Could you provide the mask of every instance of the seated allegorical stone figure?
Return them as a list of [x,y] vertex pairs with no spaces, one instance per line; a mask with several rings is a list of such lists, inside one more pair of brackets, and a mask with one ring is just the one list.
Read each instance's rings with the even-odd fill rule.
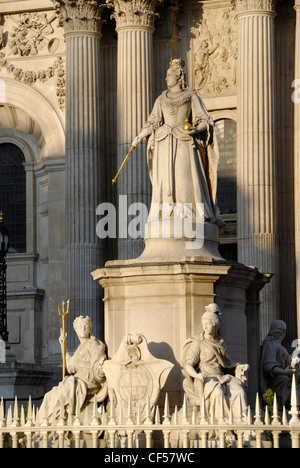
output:
[[227,352],[225,342],[219,335],[220,320],[221,314],[220,310],[216,304],[210,304],[203,315],[202,320],[203,332],[199,335],[191,338],[184,343],[182,358],[183,374],[185,378],[183,384],[184,390],[190,402],[194,406],[201,407],[204,396],[207,413],[208,415],[213,410],[217,421],[223,418],[228,421],[231,407],[233,418],[245,419],[247,414],[247,398],[245,389],[247,378],[248,364],[237,364],[232,361]]
[[276,394],[279,407],[281,407],[290,404],[292,378],[294,371],[297,377],[298,393],[298,399],[300,395],[298,377],[298,370],[299,358],[296,356],[300,350],[298,349],[291,356],[282,344],[283,339],[285,338],[287,326],[285,322],[281,320],[275,320],[271,325],[268,334],[262,343],[261,350],[261,392],[263,396],[269,387]]
[[[67,352],[66,355],[66,367],[69,375],[56,387],[46,394],[40,409],[40,415],[54,420],[61,416],[61,407],[68,409],[70,404],[73,408],[79,407],[81,411],[85,404],[90,399],[95,396],[98,402],[104,401],[107,395],[107,387],[105,375],[102,369],[103,364],[106,359],[105,345],[92,335],[93,325],[89,317],[80,316],[74,320],[73,326],[80,342],[79,346],[72,356]],[[62,334],[59,339],[63,353],[63,342],[65,338]]]

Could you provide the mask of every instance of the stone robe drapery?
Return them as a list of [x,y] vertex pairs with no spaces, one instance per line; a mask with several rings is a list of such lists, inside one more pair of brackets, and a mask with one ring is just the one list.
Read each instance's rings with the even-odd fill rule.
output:
[[77,407],[78,405],[81,410],[87,398],[97,395],[97,401],[103,401],[107,395],[107,388],[105,376],[102,370],[102,366],[103,362],[106,358],[105,349],[105,345],[92,335],[87,342],[80,344],[73,356],[67,356],[67,370],[70,375],[66,377],[58,386],[53,388],[50,392],[45,395],[40,411],[41,414],[51,416],[55,419],[59,416],[61,408],[71,405]]
[[[170,205],[179,204],[190,204],[195,217],[197,204],[204,203],[204,219],[214,223],[219,217],[219,211],[216,204],[217,178],[217,170],[219,155],[214,130],[213,122],[199,96],[194,92],[186,88],[178,95],[174,99],[170,93],[164,91],[156,101],[152,112],[145,127],[151,127],[152,131],[148,145],[148,162],[152,187],[152,203],[161,204],[166,203]],[[200,133],[193,137],[188,134],[183,128],[185,124],[185,119],[190,119],[194,127],[202,123],[206,123],[206,131]]]
[[[201,335],[188,339],[184,346],[182,362],[184,378],[183,387],[191,403],[196,406],[201,406],[204,395],[207,410],[214,408],[216,418],[229,417],[230,406],[234,415],[240,413],[240,407],[242,410],[242,417],[246,417],[247,407],[247,399],[242,380],[236,377],[235,373],[238,366],[242,366],[232,362],[227,352],[225,344],[221,338],[217,338],[212,341],[205,339],[203,332]],[[190,364],[197,372],[201,372],[204,378],[204,382],[189,376],[185,369],[186,364]]]
[[292,359],[285,348],[276,340],[271,337],[273,336],[267,336],[262,345],[261,368],[261,390],[262,396],[269,387],[277,396],[277,400],[280,407],[282,407],[290,400],[291,390],[291,379],[286,375],[277,375],[273,372],[276,367],[283,370],[289,367],[291,364]]

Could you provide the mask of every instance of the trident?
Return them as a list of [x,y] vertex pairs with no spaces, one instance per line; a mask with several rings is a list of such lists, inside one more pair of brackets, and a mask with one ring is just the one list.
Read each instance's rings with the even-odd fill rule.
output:
[[[59,305],[58,310],[59,316],[62,320],[62,335],[65,339],[66,338],[65,325],[66,318],[69,313],[69,306],[70,300],[68,300],[67,303],[67,309],[65,309],[65,301],[62,302],[62,311]],[[63,343],[63,369],[62,374],[63,380],[64,380],[66,373],[66,342],[64,338]]]

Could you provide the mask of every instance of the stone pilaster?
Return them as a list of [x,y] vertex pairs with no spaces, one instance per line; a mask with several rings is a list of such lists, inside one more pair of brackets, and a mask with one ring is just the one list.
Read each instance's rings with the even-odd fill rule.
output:
[[66,47],[66,148],[66,267],[67,285],[66,298],[70,298],[70,315],[68,319],[68,348],[75,349],[75,339],[72,326],[74,318],[80,315],[89,315],[94,325],[94,332],[97,336],[101,335],[100,300],[100,292],[93,282],[90,273],[101,264],[101,255],[100,244],[96,234],[96,209],[100,201],[101,172],[100,163],[100,58],[101,16],[102,2],[94,0],[58,0],[56,6],[61,22],[65,29]]
[[276,0],[235,0],[236,11],[238,19],[238,158],[238,241],[239,261],[245,264],[258,267],[261,272],[275,275],[270,284],[261,292],[261,322],[262,336],[267,332],[270,324],[278,315],[278,289],[276,285],[278,278],[278,257],[276,232],[277,226],[276,177],[275,138],[275,76],[274,72],[275,56],[274,29],[275,8]]
[[[118,140],[118,166],[119,168],[129,150],[133,140],[141,131],[152,109],[153,101],[153,41],[154,23],[156,15],[155,8],[163,0],[155,0],[151,2],[147,0],[107,0],[107,4],[114,9],[113,17],[116,21],[116,30],[118,34],[117,98],[118,120],[116,136]],[[136,202],[142,202],[149,207],[151,198],[151,186],[148,173],[145,143],[139,145],[131,156],[117,182],[118,195],[127,195],[128,206]],[[123,237],[119,241],[118,250],[120,259],[134,258],[140,255],[143,249],[143,241]],[[123,235],[127,234],[126,221],[119,220],[125,227]]]
[[[300,105],[299,98],[294,100],[294,169],[295,173],[294,173],[295,217],[295,247],[296,269],[296,298],[297,310],[298,332],[298,337],[300,332]],[[295,79],[300,81],[300,5],[300,0],[295,0],[296,20],[295,54]],[[296,81],[297,88],[299,89],[299,82]]]

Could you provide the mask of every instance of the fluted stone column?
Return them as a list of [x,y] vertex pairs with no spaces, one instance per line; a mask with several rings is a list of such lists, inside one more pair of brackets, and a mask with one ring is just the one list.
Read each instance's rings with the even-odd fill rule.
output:
[[238,23],[238,170],[238,245],[239,261],[245,264],[258,267],[261,272],[275,275],[270,284],[265,287],[261,294],[261,331],[263,335],[267,332],[270,324],[279,315],[278,304],[278,257],[276,233],[277,225],[275,137],[275,76],[274,72],[275,56],[274,29],[275,8],[276,0],[235,0]]
[[[297,311],[298,333],[298,338],[300,335],[300,111],[299,92],[294,97],[294,162],[294,168],[295,172],[294,177],[295,203],[294,202],[295,216],[295,246],[296,268],[296,297]],[[300,0],[295,0],[296,20],[295,56],[295,80],[299,80],[300,80]],[[299,82],[297,81],[295,83],[299,91]]]
[[101,264],[100,245],[96,233],[96,208],[100,202],[100,187],[101,183],[100,158],[100,55],[101,24],[100,11],[102,2],[91,0],[60,0],[56,3],[60,17],[65,29],[66,47],[66,201],[66,246],[67,254],[66,265],[67,285],[66,298],[70,298],[70,314],[67,321],[68,325],[68,349],[74,349],[76,343],[72,325],[74,318],[80,315],[89,315],[94,325],[94,333],[101,336],[100,297],[100,291],[94,283],[90,274],[94,270]]
[[295,338],[295,331],[297,327],[296,310],[296,288],[295,255],[295,232],[293,208],[294,204],[294,140],[293,136],[294,128],[294,105],[291,96],[291,87],[294,80],[295,66],[294,52],[295,48],[295,14],[292,3],[285,0],[279,0],[276,7],[278,15],[275,21],[276,59],[276,105],[280,112],[276,112],[277,127],[276,132],[278,187],[278,211],[279,215],[278,224],[279,248],[280,286],[280,311],[281,319],[287,323],[287,330],[285,342],[289,345]]
[[[131,146],[133,139],[139,134],[151,112],[153,103],[153,38],[155,14],[155,7],[163,0],[137,0],[133,2],[129,0],[107,0],[107,4],[114,9],[113,17],[116,21],[116,30],[118,34],[118,63],[117,72],[118,76],[117,91],[117,117],[118,121],[116,135],[118,146],[118,167],[120,167]],[[127,205],[138,202],[150,206],[151,196],[151,185],[148,173],[146,150],[147,145],[145,141],[135,150],[120,176],[117,184],[118,196],[127,196]],[[121,227],[118,249],[118,259],[126,259],[138,257],[142,253],[143,247],[143,241],[127,237],[127,226],[132,218],[128,217],[128,222],[126,222],[126,213],[125,198],[122,198],[122,206],[121,213],[125,216],[119,220]]]
[[158,10],[160,16],[157,22],[154,37],[154,81],[155,85],[154,90],[154,98],[158,97],[162,92],[166,90],[166,69],[171,57],[179,57],[180,30],[182,26],[180,18],[181,12],[183,12],[184,4],[184,0],[170,0],[167,4],[163,4]]

